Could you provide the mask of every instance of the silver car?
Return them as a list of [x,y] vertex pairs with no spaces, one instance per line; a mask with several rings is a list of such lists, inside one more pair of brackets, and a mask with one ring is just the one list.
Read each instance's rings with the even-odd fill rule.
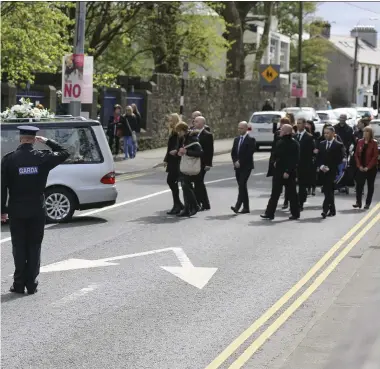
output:
[[[65,222],[71,219],[76,210],[84,210],[109,206],[115,204],[117,196],[117,191],[115,181],[115,171],[113,158],[101,124],[97,121],[80,118],[66,117],[58,118],[59,117],[32,123],[40,129],[39,135],[55,140],[69,150],[70,156],[65,162],[52,170],[49,175],[45,193],[45,199],[47,214],[47,221],[56,223]],[[19,144],[19,132],[16,127],[20,125],[20,120],[1,123],[1,151],[2,157],[7,153],[16,149]],[[49,150],[47,146],[39,143],[34,146],[38,149]]]

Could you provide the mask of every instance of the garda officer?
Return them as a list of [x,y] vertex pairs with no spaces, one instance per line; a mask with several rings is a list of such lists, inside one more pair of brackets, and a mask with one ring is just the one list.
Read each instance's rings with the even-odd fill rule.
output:
[[[44,192],[49,171],[65,161],[69,156],[69,152],[56,142],[36,135],[39,129],[31,126],[19,126],[20,134],[20,145],[16,150],[5,155],[1,164],[1,219],[4,223],[9,215],[13,255],[15,264],[14,281],[10,291],[17,293],[24,293],[25,286],[29,294],[34,294],[37,290],[37,278],[40,268],[41,244],[44,236],[45,216],[46,218]],[[51,151],[46,150],[42,151],[34,149],[33,144],[37,141],[45,144],[53,150]]]

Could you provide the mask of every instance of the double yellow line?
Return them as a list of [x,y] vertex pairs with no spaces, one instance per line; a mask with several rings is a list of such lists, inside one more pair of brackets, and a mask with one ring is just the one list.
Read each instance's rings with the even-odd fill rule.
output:
[[[318,288],[334,270],[343,259],[373,226],[380,220],[380,202],[340,240],[310,269],[308,273],[247,329],[238,337],[204,369],[217,369],[256,332],[260,328],[271,318],[307,283],[314,277],[317,273],[334,255],[341,247],[349,241],[352,236],[356,235],[324,269],[301,295],[262,333],[246,349],[229,367],[229,369],[238,369],[243,367],[244,365],[256,352]],[[363,225],[365,227],[358,233],[357,233]]]

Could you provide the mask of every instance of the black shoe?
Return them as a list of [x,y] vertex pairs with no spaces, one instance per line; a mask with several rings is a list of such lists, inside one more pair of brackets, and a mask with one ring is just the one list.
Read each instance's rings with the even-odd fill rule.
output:
[[322,212],[321,215],[323,219],[326,219],[326,215],[327,217],[326,213]]
[[38,292],[38,289],[36,288],[32,289],[28,289],[28,291],[27,289],[28,295],[32,295]]
[[177,215],[177,217],[188,217],[190,213],[189,212],[188,210],[184,209],[180,211]]
[[250,213],[250,210],[248,209],[241,209],[243,210],[239,211],[239,214],[246,214]]
[[178,209],[175,207],[173,207],[173,208],[165,214],[169,215],[173,215],[178,214]]
[[199,209],[198,208],[194,208],[189,211],[189,215],[188,216],[190,217],[197,214],[197,213]]
[[230,207],[232,211],[236,214],[238,214],[238,209],[236,207],[232,206]]
[[284,208],[284,210],[288,208],[289,204],[288,206],[288,203],[284,203],[282,207],[283,210]]
[[370,204],[366,204],[364,207],[364,209],[368,210],[370,208]]
[[274,216],[270,216],[265,214],[263,214],[259,216],[262,217],[260,218],[267,220],[273,220],[274,218]]
[[10,288],[10,290],[9,291],[13,293],[22,294],[24,294],[25,290],[25,288],[24,287],[20,288],[21,287],[15,287],[14,283]]
[[327,214],[328,217],[332,217],[336,216],[336,212],[332,212],[330,210]]
[[357,203],[353,205],[352,204],[353,208],[357,208],[361,209],[362,208],[362,204],[359,204]]
[[299,215],[298,217],[292,215],[292,216],[289,217],[289,220],[298,220],[299,219]]

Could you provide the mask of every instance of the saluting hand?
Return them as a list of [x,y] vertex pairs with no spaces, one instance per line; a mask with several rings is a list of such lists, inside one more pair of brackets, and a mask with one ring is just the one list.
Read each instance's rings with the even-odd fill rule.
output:
[[46,137],[40,136],[36,136],[35,138],[37,142],[42,143],[46,143],[48,139]]

